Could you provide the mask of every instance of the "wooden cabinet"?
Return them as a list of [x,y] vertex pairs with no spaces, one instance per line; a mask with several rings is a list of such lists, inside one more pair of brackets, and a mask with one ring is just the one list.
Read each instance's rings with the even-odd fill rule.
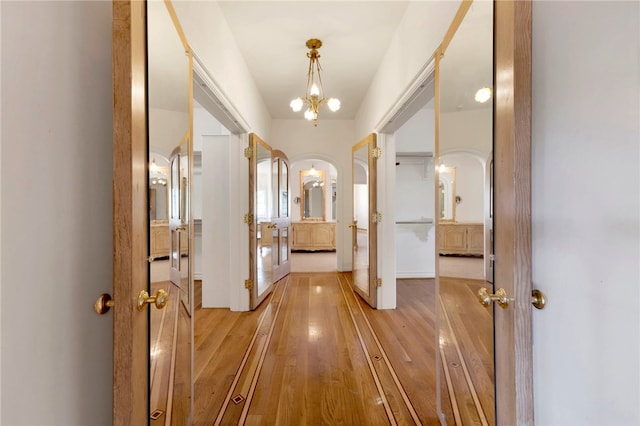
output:
[[152,260],[156,258],[167,257],[169,256],[170,247],[169,240],[169,223],[165,220],[155,220],[151,222],[150,231],[150,256]]
[[[161,258],[169,257],[170,253],[170,229],[168,220],[152,220],[150,227],[150,256],[151,260]],[[182,256],[189,254],[189,237],[188,232],[180,232],[180,252]]]
[[318,251],[323,250],[332,251],[336,250],[335,234],[335,222],[297,222],[292,224],[292,230],[293,236],[291,250]]
[[474,256],[482,256],[484,252],[484,229],[483,224],[467,223],[439,223],[439,253],[444,254],[450,254]]

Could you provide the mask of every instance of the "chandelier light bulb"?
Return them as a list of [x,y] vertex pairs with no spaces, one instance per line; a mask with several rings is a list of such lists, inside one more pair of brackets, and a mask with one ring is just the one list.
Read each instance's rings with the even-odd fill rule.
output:
[[304,114],[305,119],[309,120],[313,120],[314,118],[314,113],[309,109],[307,109]]
[[320,95],[320,91],[318,87],[314,81],[310,89],[310,96],[318,96]]
[[306,45],[309,50],[306,57],[310,60],[307,75],[307,84],[304,98],[296,98],[290,102],[290,106],[294,112],[300,112],[306,105],[308,108],[304,113],[304,118],[315,123],[313,125],[317,127],[318,113],[323,104],[327,104],[328,108],[334,112],[339,110],[341,105],[337,98],[325,98],[320,75],[321,69],[319,62],[320,55],[318,50],[322,45],[322,41],[318,39],[313,38],[306,41]]
[[487,87],[483,87],[477,91],[474,98],[476,102],[481,103],[485,103],[490,99],[492,95],[492,91],[491,88]]
[[301,111],[302,108],[304,103],[302,99],[299,97],[291,101],[290,106],[294,112],[298,112]]

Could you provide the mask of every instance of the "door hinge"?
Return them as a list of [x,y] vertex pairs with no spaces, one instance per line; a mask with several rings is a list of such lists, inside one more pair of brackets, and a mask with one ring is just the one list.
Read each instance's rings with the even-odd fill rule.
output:
[[244,155],[245,157],[250,159],[253,155],[253,149],[250,147],[248,147],[244,149]]
[[382,280],[381,278],[377,278],[376,281],[376,286],[378,287],[382,287]]
[[379,147],[377,147],[372,149],[372,157],[376,159],[377,159],[381,158],[382,154],[382,149]]
[[375,223],[381,223],[382,221],[382,214],[378,212],[372,214],[372,222]]
[[244,284],[246,289],[252,289],[254,288],[254,284],[253,280],[247,279],[249,280],[245,280]]
[[251,214],[247,213],[246,215],[245,213],[243,220],[245,224],[252,224],[254,220],[254,218],[253,214]]
[[495,254],[490,254],[489,257],[489,261],[491,262],[495,262]]

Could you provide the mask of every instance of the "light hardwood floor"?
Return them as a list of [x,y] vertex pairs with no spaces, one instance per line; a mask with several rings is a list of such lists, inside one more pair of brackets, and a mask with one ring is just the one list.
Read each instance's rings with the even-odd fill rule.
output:
[[[398,308],[394,310],[373,310],[350,290],[351,273],[329,273],[293,273],[278,283],[273,293],[256,311],[239,313],[223,309],[197,309],[195,316],[195,425],[227,424],[318,425],[439,424],[436,406],[436,301],[433,280],[398,280]],[[478,283],[473,280],[444,279],[442,301],[451,325],[444,336],[445,370],[453,385],[443,387],[443,407],[448,424],[492,424],[492,381],[492,363],[486,359],[489,331],[475,324],[474,315],[486,315],[487,311],[476,302],[472,292]],[[459,367],[466,358],[469,381]],[[459,351],[451,343],[458,335]],[[475,407],[474,400],[478,400],[483,414]]]

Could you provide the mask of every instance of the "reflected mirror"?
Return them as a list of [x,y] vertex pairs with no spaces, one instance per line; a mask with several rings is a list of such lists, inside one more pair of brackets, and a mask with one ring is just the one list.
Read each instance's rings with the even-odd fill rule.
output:
[[352,231],[352,271],[353,289],[368,303],[375,308],[377,296],[375,289],[376,267],[376,238],[377,226],[376,207],[376,187],[375,160],[372,153],[376,147],[376,134],[372,134],[352,147],[353,223],[349,225]]
[[455,189],[455,168],[441,165],[439,168],[439,190],[438,194],[439,198],[439,205],[440,215],[439,217],[441,221],[455,221],[456,192]]
[[308,220],[325,221],[325,209],[324,205],[325,195],[325,172],[322,170],[317,170],[313,169],[300,171],[300,190],[301,198],[300,202],[301,220]]
[[173,20],[170,2],[153,1],[147,3],[148,103],[149,215],[150,223],[149,242],[150,274],[149,293],[156,296],[161,289],[168,294],[168,301],[162,310],[150,305],[150,325],[149,372],[150,382],[149,413],[157,413],[150,420],[150,424],[186,425],[190,416],[192,400],[191,374],[192,344],[191,336],[192,290],[192,259],[190,255],[192,232],[190,207],[191,157],[191,65],[188,45],[181,38]]
[[[439,133],[437,142],[438,163],[446,166],[439,169],[439,189],[437,200],[439,213],[437,258],[439,318],[438,340],[441,366],[438,370],[440,415],[447,424],[495,424],[494,347],[493,306],[485,307],[479,303],[476,296],[480,288],[485,287],[493,294],[493,287],[488,281],[484,259],[491,254],[491,244],[488,235],[490,219],[490,196],[489,161],[493,148],[493,102],[491,91],[493,84],[493,1],[473,1],[436,67],[436,81],[440,81],[439,94],[436,104],[439,120]],[[463,381],[455,379],[464,375]]]
[[250,191],[252,195],[250,199],[250,209],[253,213],[255,230],[252,230],[250,255],[252,262],[250,274],[252,280],[255,284],[250,292],[250,309],[255,309],[268,294],[273,284],[273,265],[274,261],[273,244],[273,230],[275,226],[272,221],[273,213],[277,213],[278,203],[274,196],[273,186],[279,183],[273,179],[272,156],[272,148],[255,135],[251,134],[249,143],[253,153],[250,159],[250,172],[249,181]]

